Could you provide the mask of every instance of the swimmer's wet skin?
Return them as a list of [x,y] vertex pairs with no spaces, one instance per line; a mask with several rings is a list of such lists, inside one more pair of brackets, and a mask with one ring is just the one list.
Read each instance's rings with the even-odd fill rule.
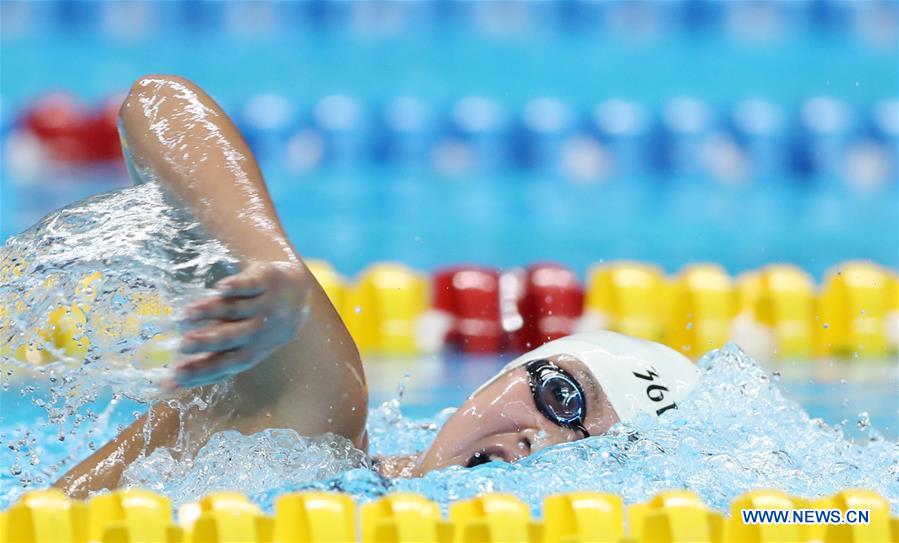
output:
[[[146,76],[135,83],[121,108],[119,125],[128,167],[135,183],[159,182],[176,203],[192,214],[210,234],[223,242],[242,261],[241,271],[216,283],[217,295],[195,303],[185,311],[191,331],[184,334],[180,349],[185,357],[166,388],[186,405],[230,377],[231,381],[208,409],[179,412],[160,401],[144,416],[56,483],[77,498],[96,490],[118,486],[125,466],[158,447],[182,446],[181,454],[193,454],[215,431],[236,430],[248,435],[269,428],[290,428],[303,435],[339,434],[366,451],[367,389],[358,350],[328,298],[308,270],[281,226],[255,158],[229,118],[209,96],[186,79],[170,76]],[[452,465],[474,466],[491,460],[514,461],[546,447],[604,433],[617,421],[627,421],[644,412],[656,416],[675,407],[697,380],[692,362],[668,347],[607,332],[571,336],[547,344],[513,361],[500,374],[476,391],[446,423],[429,449],[420,456],[379,459],[379,470],[390,476],[413,475]]]

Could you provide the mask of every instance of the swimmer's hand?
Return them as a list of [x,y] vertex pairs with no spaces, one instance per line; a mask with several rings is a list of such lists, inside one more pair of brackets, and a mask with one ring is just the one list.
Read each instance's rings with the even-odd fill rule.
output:
[[164,388],[193,387],[215,382],[253,367],[275,350],[293,339],[303,323],[308,312],[309,277],[306,268],[301,264],[285,262],[253,262],[239,273],[221,280],[216,285],[218,295],[207,298],[193,304],[186,309],[187,323],[204,323],[203,327],[184,333],[180,349],[183,354],[189,355],[176,369],[172,380]]

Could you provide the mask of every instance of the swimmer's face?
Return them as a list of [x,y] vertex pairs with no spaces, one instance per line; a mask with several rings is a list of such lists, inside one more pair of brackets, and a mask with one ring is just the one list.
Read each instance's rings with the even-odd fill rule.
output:
[[512,462],[550,446],[604,433],[619,420],[617,415],[593,375],[579,359],[566,355],[558,355],[543,359],[539,359],[505,373],[471,397],[450,417],[429,449],[420,457],[415,470],[418,474],[453,465],[470,467],[494,460]]

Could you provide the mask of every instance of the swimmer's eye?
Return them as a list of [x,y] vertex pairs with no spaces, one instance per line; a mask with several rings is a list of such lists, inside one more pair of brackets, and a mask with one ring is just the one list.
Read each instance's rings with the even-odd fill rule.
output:
[[564,370],[548,360],[542,359],[529,362],[526,367],[529,377],[530,386],[537,408],[551,421],[562,426],[580,431],[585,437],[589,437],[589,432],[583,427],[586,414],[586,398],[577,380]]

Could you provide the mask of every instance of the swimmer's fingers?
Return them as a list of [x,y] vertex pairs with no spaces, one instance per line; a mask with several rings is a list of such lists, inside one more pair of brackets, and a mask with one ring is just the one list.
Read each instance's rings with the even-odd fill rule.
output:
[[242,298],[211,297],[192,304],[186,311],[188,321],[197,322],[207,320],[222,320],[231,321],[249,318],[257,314],[266,306],[267,302],[262,295],[253,297]]
[[180,351],[185,354],[190,354],[206,352],[219,352],[228,351],[245,345],[262,329],[262,319],[255,318],[231,322],[220,322],[185,334],[182,339]]
[[229,351],[217,353],[206,353],[192,357],[186,360],[177,368],[172,382],[167,383],[165,387],[170,389],[179,387],[188,388],[210,384],[239,373],[252,366],[253,359],[251,353],[244,349],[234,349]]
[[217,282],[215,286],[218,291],[224,296],[231,297],[245,297],[256,296],[266,291],[266,271],[264,267],[259,265],[251,265],[245,270],[235,275],[223,279]]

